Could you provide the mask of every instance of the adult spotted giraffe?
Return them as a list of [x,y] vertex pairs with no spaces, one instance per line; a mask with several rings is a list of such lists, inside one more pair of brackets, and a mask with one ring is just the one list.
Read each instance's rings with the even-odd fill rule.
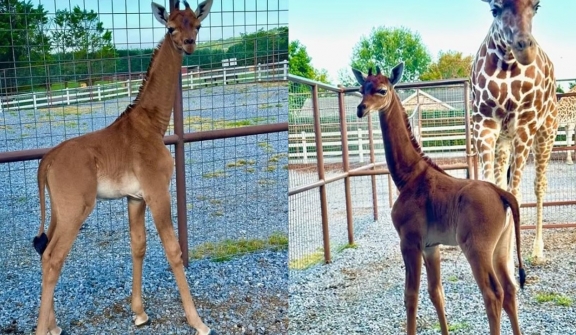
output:
[[[42,256],[42,293],[36,335],[62,335],[63,331],[56,323],[54,308],[54,290],[64,262],[83,223],[94,207],[97,198],[106,199],[128,198],[128,212],[133,262],[132,291],[132,309],[136,326],[146,325],[150,320],[144,309],[142,298],[142,269],[146,246],[146,232],[144,222],[145,208],[149,207],[175,278],[179,290],[187,321],[199,335],[217,334],[202,322],[195,307],[184,272],[180,249],[172,224],[169,186],[174,167],[174,161],[163,140],[171,115],[184,53],[191,54],[196,49],[196,41],[201,23],[209,13],[213,0],[205,0],[199,4],[196,11],[191,10],[189,4],[184,0],[185,9],[180,11],[177,0],[169,15],[163,6],[152,3],[153,15],[168,29],[164,39],[155,51],[136,100],[108,127],[63,142],[48,152],[41,161],[38,171],[38,179],[41,214],[40,232],[33,242],[35,248]],[[44,233],[45,209],[45,188],[48,189],[51,205],[51,217],[47,234]]]
[[521,204],[520,182],[530,149],[534,152],[536,169],[535,190],[537,201],[537,226],[532,255],[535,262],[543,261],[542,215],[543,201],[547,186],[546,172],[558,126],[555,90],[556,88],[553,65],[544,51],[537,43],[532,34],[532,20],[540,5],[538,0],[481,0],[489,3],[494,20],[484,41],[479,48],[474,61],[471,75],[473,102],[473,142],[478,153],[483,172],[484,179],[495,183],[502,188],[506,187],[507,168],[510,169],[509,189]]
[[[569,96],[563,97],[558,101],[558,117],[559,127],[564,127],[566,134],[566,144],[568,147],[572,145],[572,137],[573,137],[576,124],[576,96]],[[572,155],[572,151],[568,149],[567,154],[567,164],[573,164]],[[576,85],[575,85],[566,93],[576,93]]]

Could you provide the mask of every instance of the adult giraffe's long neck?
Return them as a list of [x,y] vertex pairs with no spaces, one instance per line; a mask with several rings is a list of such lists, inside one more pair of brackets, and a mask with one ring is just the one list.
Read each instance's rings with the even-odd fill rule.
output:
[[162,136],[165,134],[169,123],[175,99],[179,75],[181,69],[183,57],[182,53],[174,45],[169,34],[166,34],[165,38],[155,50],[145,77],[137,97],[125,113],[130,115],[133,121],[139,123],[139,127],[143,131],[149,130]]
[[413,136],[407,116],[397,94],[393,91],[389,91],[392,95],[390,104],[387,111],[379,111],[380,125],[384,142],[385,151],[385,155],[389,171],[396,186],[401,190],[411,178],[419,174],[422,170],[426,168],[427,164],[418,164],[424,163],[428,160],[423,154],[419,144]]

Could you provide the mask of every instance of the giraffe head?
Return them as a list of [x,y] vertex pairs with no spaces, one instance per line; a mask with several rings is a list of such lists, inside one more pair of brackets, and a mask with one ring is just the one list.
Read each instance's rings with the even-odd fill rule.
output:
[[394,87],[400,80],[402,76],[404,68],[404,63],[402,62],[393,68],[389,77],[382,74],[380,69],[378,66],[375,76],[372,72],[372,68],[368,71],[368,76],[355,69],[352,70],[359,84],[361,85],[360,92],[364,97],[357,108],[357,115],[360,119],[372,111],[381,111],[386,112],[389,108],[394,92]]
[[511,51],[514,57],[520,64],[527,65],[533,62],[536,56],[536,42],[532,34],[532,20],[539,7],[539,0],[481,0],[489,3],[494,20],[492,34],[494,39],[500,42],[499,44],[505,47],[507,53]]
[[208,16],[213,0],[205,0],[199,4],[196,11],[192,11],[187,1],[182,1],[185,7],[182,11],[179,7],[180,1],[176,1],[174,6],[169,16],[165,7],[156,3],[152,2],[152,10],[155,17],[158,21],[167,27],[172,41],[177,49],[189,54],[195,51],[197,36],[201,26],[201,22]]

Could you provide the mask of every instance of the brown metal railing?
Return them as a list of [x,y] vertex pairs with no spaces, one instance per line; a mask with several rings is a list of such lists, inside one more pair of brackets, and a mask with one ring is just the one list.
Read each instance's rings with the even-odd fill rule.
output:
[[[351,198],[351,178],[361,176],[371,176],[373,212],[374,220],[378,220],[378,209],[376,179],[376,175],[388,175],[389,205],[393,204],[393,192],[394,188],[388,169],[384,167],[386,162],[375,162],[374,141],[371,113],[368,117],[370,163],[350,170],[347,126],[345,104],[345,94],[358,92],[358,87],[336,87],[289,74],[288,79],[292,82],[309,86],[312,93],[312,110],[314,118],[314,126],[318,176],[318,181],[291,188],[288,193],[291,196],[316,188],[320,189],[320,202],[322,221],[324,260],[327,264],[331,261],[330,250],[328,210],[328,201],[326,195],[326,185],[344,179],[344,190],[345,194],[348,243],[353,245],[354,241],[353,220]],[[338,103],[342,150],[342,173],[326,178],[323,156],[323,148],[320,127],[320,109],[318,103],[318,88],[338,94]],[[469,178],[479,179],[477,154],[472,149],[470,122],[470,84],[467,78],[442,80],[412,83],[401,83],[396,85],[396,89],[415,89],[451,86],[463,86],[463,92],[465,135],[466,146],[465,151],[465,163],[439,164],[445,170],[466,170]],[[545,224],[543,228],[565,228],[576,227],[576,223]],[[559,201],[545,202],[544,206],[576,205],[576,201]],[[570,147],[554,147],[554,151],[576,150],[576,146]],[[569,96],[576,96],[576,93],[557,94],[558,98]],[[535,207],[537,203],[523,203],[521,207]],[[536,226],[522,225],[521,229],[534,229]]]

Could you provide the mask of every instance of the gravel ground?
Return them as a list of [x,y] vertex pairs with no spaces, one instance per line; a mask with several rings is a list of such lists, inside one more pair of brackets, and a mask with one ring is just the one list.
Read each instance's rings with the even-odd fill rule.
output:
[[[357,249],[343,249],[334,247],[346,242],[346,222],[343,214],[344,200],[342,184],[328,185],[331,245],[333,262],[327,265],[316,265],[304,270],[290,270],[290,334],[399,334],[405,332],[405,313],[403,305],[404,272],[398,237],[391,222],[385,178],[379,176],[378,189],[380,208],[379,221],[374,221],[369,207],[371,200],[370,177],[352,178],[355,238]],[[576,250],[576,229],[547,229],[544,234],[545,252],[548,262],[541,266],[531,265],[529,261],[534,235],[534,231],[522,231],[522,250],[528,278],[524,291],[518,293],[520,323],[524,334],[576,334],[576,287],[575,280],[576,263],[573,256]],[[458,248],[443,247],[442,276],[446,299],[446,311],[449,323],[455,327],[453,334],[484,334],[489,324],[484,312],[483,301],[465,257]],[[317,238],[312,246],[305,244],[310,242],[309,236],[321,236],[321,227],[298,219],[298,215],[305,215],[290,201],[290,261],[320,246],[321,238]],[[574,167],[554,161],[549,168],[549,195],[546,200],[562,200],[575,199],[573,187],[566,177]],[[426,274],[423,268],[420,291],[418,317],[418,334],[440,334],[436,314],[426,289]],[[574,215],[573,207],[546,207],[544,217],[546,222],[572,222]],[[552,302],[539,303],[535,298],[543,293],[557,293],[571,299],[569,306],[560,306]],[[528,165],[523,183],[523,196],[526,202],[532,200],[533,166]],[[535,209],[522,209],[521,217],[523,224],[534,224]],[[311,208],[318,205],[318,192],[311,193],[307,200]],[[503,333],[511,333],[509,321],[504,313],[502,324]],[[290,178],[303,180],[311,177],[297,176],[298,172],[291,172]]]
[[[178,334],[193,333],[186,324],[177,288],[149,213],[146,218],[147,237],[147,253],[144,265],[144,305],[153,322],[148,328],[136,329],[131,324],[130,298],[132,270],[125,200],[98,201],[95,210],[85,223],[65,264],[55,295],[56,313],[59,324],[71,334],[149,334]],[[189,249],[207,242],[221,242],[227,239],[250,238],[266,238],[276,232],[287,233],[287,194],[288,176],[286,171],[287,132],[186,144],[186,167]],[[192,261],[186,272],[190,287],[201,317],[222,334],[285,334],[287,327],[287,251],[263,251],[219,263],[207,259]],[[40,292],[40,263],[30,241],[38,230],[39,214],[36,178],[37,161],[0,164],[0,255],[0,333],[31,334],[35,328]],[[208,88],[184,92],[185,117],[196,122],[184,130],[195,131],[210,129],[212,124],[249,121],[253,124],[283,122],[287,120],[287,87],[281,84],[269,83]],[[6,151],[52,146],[63,140],[110,124],[129,102],[127,98],[73,107],[72,112],[63,117],[55,114],[70,111],[61,107],[36,113],[32,111],[8,112],[0,115],[0,146]],[[247,161],[244,165],[230,166],[242,160]],[[173,202],[173,217],[177,213]]]

